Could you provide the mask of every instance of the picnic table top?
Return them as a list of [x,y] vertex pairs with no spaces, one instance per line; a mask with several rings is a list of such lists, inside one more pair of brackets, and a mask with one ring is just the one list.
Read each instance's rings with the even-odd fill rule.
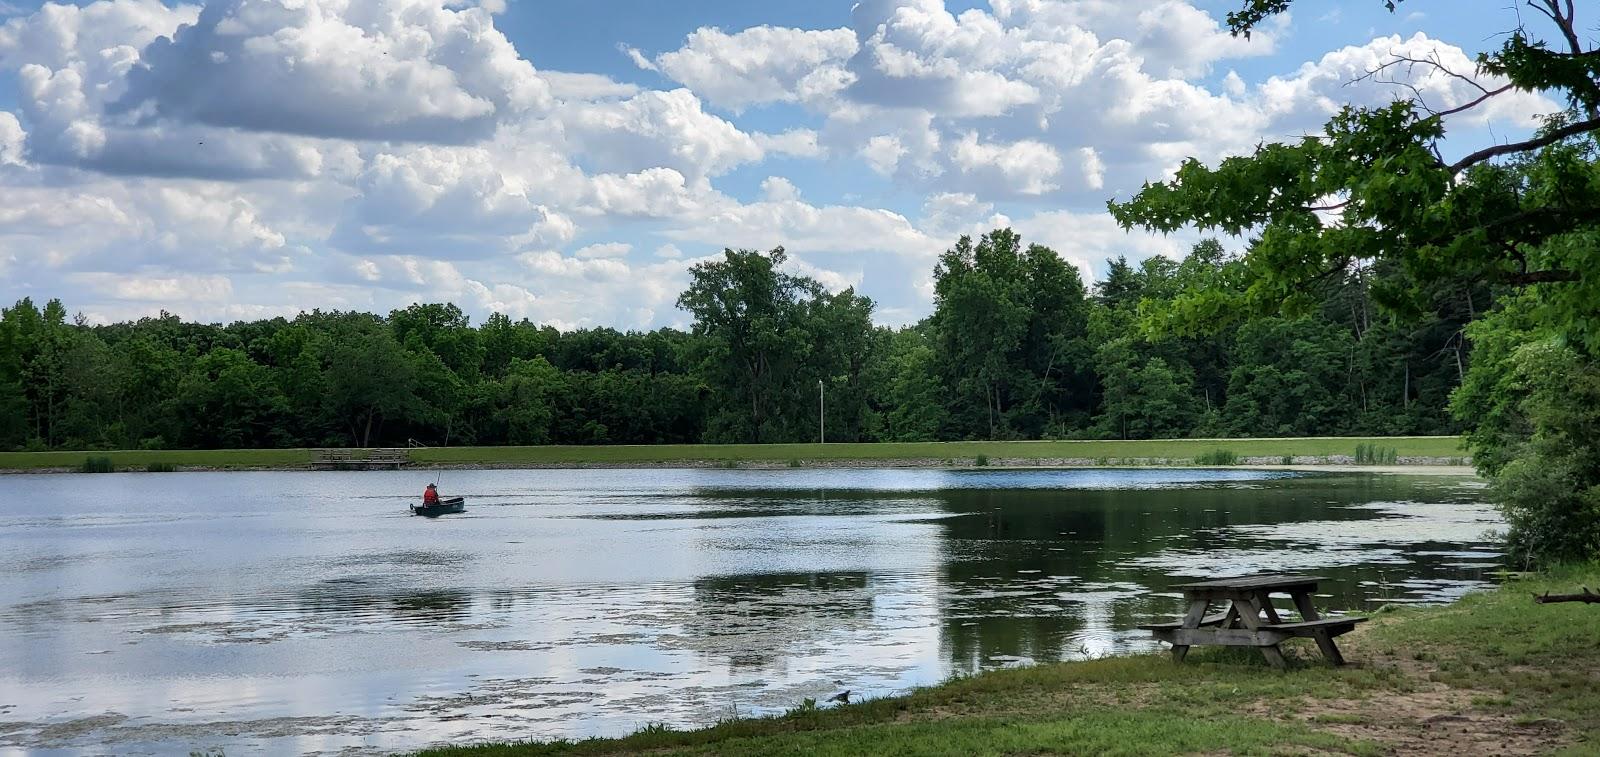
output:
[[1299,586],[1315,586],[1318,582],[1326,579],[1318,576],[1300,575],[1253,575],[1174,585],[1172,588],[1188,592],[1213,590],[1228,591],[1267,591]]

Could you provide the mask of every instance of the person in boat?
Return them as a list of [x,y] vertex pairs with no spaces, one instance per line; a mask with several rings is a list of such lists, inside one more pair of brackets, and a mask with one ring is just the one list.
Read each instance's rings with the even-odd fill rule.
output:
[[433,482],[426,486],[423,498],[423,506],[429,506],[438,505],[440,500],[436,486]]

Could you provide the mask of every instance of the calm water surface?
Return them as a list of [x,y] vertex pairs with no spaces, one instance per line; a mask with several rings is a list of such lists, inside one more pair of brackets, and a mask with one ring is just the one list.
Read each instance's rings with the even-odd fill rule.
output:
[[1309,571],[1326,577],[1324,605],[1357,611],[1384,602],[1440,602],[1482,584],[1499,557],[1486,533],[1499,525],[1474,479],[1211,470],[938,471],[930,470],[444,471],[441,489],[468,497],[469,513],[432,520],[406,514],[428,472],[0,475],[0,749],[44,753],[377,752],[483,738],[618,735],[656,721],[690,727],[734,715],[772,713],[843,689],[881,696],[974,670],[1153,648],[1132,626],[1178,611],[1175,580],[1266,571]]

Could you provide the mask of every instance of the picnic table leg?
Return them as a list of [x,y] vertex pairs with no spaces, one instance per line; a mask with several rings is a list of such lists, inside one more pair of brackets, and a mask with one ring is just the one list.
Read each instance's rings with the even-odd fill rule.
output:
[[1262,653],[1272,667],[1276,669],[1283,670],[1287,668],[1287,663],[1280,650],[1277,645],[1259,647]]
[[1221,627],[1225,629],[1238,629],[1242,624],[1237,603],[1230,600],[1222,622]]
[[1345,661],[1337,647],[1331,633],[1326,629],[1318,629],[1313,632],[1313,636],[1324,656],[1332,666],[1343,666]]
[[[1327,629],[1318,629],[1313,631],[1313,637],[1325,658],[1334,666],[1341,666],[1346,663],[1337,647],[1332,635]],[[1303,621],[1314,621],[1321,618],[1312,603],[1309,592],[1294,592],[1292,596]]]
[[[1191,629],[1198,628],[1209,608],[1210,601],[1203,599],[1193,599],[1188,611],[1181,622],[1180,628]],[[1189,650],[1189,645],[1182,645],[1174,644],[1172,648],[1172,654],[1175,662],[1183,662]]]
[[1315,621],[1321,619],[1314,607],[1309,592],[1301,591],[1296,591],[1291,596],[1303,621]]
[[1271,602],[1270,595],[1263,593],[1258,597],[1258,601],[1269,623],[1277,624],[1282,622]]
[[[1243,609],[1240,613],[1241,618],[1249,630],[1258,630],[1262,627],[1263,599],[1257,596],[1251,596],[1243,600],[1235,600],[1235,606],[1243,605]],[[1258,647],[1270,665],[1277,669],[1284,669],[1288,666],[1277,644]]]

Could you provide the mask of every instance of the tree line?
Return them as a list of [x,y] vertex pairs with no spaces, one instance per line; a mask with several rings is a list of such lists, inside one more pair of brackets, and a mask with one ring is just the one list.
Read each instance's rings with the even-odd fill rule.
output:
[[496,313],[476,326],[452,303],[415,304],[389,313],[325,312],[223,325],[185,322],[169,314],[111,325],[87,325],[54,299],[40,307],[27,298],[0,313],[0,446],[8,449],[227,448],[331,446],[602,444],[805,441],[818,439],[820,392],[828,441],[1428,434],[1459,432],[1446,406],[1469,361],[1463,326],[1492,299],[1484,286],[1440,286],[1410,311],[1380,310],[1373,304],[1381,289],[1406,286],[1399,272],[1368,268],[1318,285],[1315,306],[1294,315],[1263,315],[1184,332],[1151,328],[1189,293],[1228,286],[1233,259],[1214,240],[1199,244],[1183,259],[1109,260],[1106,279],[1091,287],[1054,251],[999,228],[975,240],[964,236],[940,257],[934,273],[936,306],[931,317],[903,329],[874,325],[872,300],[785,271],[786,251],[727,250],[719,259],[695,265],[678,305],[694,317],[690,331],[560,330]]

